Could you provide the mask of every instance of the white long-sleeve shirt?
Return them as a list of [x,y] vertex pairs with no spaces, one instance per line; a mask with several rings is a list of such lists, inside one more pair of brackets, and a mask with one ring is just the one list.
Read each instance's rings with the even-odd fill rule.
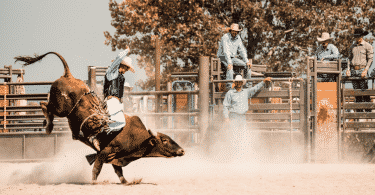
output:
[[250,88],[242,89],[239,93],[236,89],[232,89],[227,92],[224,99],[223,104],[223,114],[225,118],[229,118],[229,113],[231,112],[239,114],[245,114],[248,110],[249,108],[248,99],[252,97],[258,92],[262,89],[261,88],[266,84],[262,81],[255,86]]
[[232,36],[230,33],[226,33],[221,39],[220,43],[219,44],[219,48],[217,53],[217,57],[222,56],[224,56],[228,64],[233,64],[231,58],[235,57],[237,53],[238,50],[240,54],[240,55],[245,62],[246,63],[248,63],[248,61],[246,49],[243,44],[241,39],[238,33],[236,37],[232,38]]
[[112,63],[109,68],[108,68],[106,72],[106,76],[108,80],[109,81],[110,81],[117,78],[118,76],[118,71],[121,61],[126,57],[130,50],[128,49],[123,50],[125,51],[120,52],[116,58]]

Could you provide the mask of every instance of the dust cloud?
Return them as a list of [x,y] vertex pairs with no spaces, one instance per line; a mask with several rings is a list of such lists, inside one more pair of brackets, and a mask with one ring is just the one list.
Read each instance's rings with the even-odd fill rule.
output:
[[[209,127],[206,138],[202,144],[191,146],[180,144],[185,150],[186,154],[182,157],[170,158],[143,158],[133,162],[123,168],[125,178],[129,181],[136,179],[142,179],[142,184],[163,184],[170,183],[174,180],[193,180],[200,177],[225,179],[228,175],[246,176],[251,175],[305,173],[311,174],[331,172],[335,173],[342,172],[346,174],[353,170],[368,169],[368,166],[337,164],[304,164],[304,153],[303,136],[297,132],[268,132],[256,131],[238,132],[225,123],[217,123]],[[12,185],[17,184],[34,184],[45,185],[66,183],[71,184],[91,184],[92,168],[87,162],[85,156],[94,152],[91,148],[78,141],[69,140],[64,143],[58,155],[52,160],[39,163],[1,163],[0,172],[0,184]],[[97,182],[121,183],[110,164],[104,164]]]
[[94,151],[78,141],[69,140],[64,143],[60,151],[54,158],[44,162],[32,163],[6,163],[2,164],[0,176],[3,178],[2,182],[6,182],[9,184],[16,184],[20,183],[29,184],[39,184],[43,185],[61,183],[85,183],[91,181],[90,172],[90,168],[85,159],[85,155],[93,152]]

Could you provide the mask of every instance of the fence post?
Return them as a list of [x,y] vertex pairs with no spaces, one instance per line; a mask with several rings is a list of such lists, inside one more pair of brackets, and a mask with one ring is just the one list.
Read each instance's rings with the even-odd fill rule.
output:
[[[172,113],[172,95],[170,94],[168,94],[167,104],[168,108],[168,113]],[[172,129],[173,127],[173,116],[168,116],[168,129]],[[172,84],[173,83],[169,82],[167,84],[167,91],[172,91]]]
[[88,66],[88,85],[91,91],[97,92],[96,91],[96,67],[92,66]]
[[209,57],[207,56],[200,56],[199,59],[199,107],[200,111],[199,118],[199,130],[201,137],[200,141],[204,141],[207,129],[209,124],[208,125],[209,119]]

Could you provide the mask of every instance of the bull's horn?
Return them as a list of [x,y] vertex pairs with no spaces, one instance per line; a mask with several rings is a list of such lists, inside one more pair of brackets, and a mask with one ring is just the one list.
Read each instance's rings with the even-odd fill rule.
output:
[[150,129],[148,130],[151,135],[155,137],[157,136],[157,133],[156,133]]

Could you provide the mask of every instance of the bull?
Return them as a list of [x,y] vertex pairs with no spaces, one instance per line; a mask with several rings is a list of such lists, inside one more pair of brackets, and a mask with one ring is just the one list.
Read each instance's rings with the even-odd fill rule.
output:
[[[51,85],[48,102],[41,102],[40,104],[45,118],[44,125],[47,135],[52,133],[54,116],[67,117],[73,140],[79,140],[95,150],[95,147],[89,142],[88,137],[100,134],[102,129],[108,125],[109,121],[108,115],[105,108],[105,102],[102,102],[89,88],[83,81],[73,77],[65,60],[61,55],[55,52],[49,52],[40,56],[36,55],[34,57],[24,56],[15,57],[16,61],[21,61],[28,65],[32,64],[42,59],[49,54],[54,54],[58,56],[62,62],[64,67],[64,74]],[[104,144],[103,149],[96,154],[86,156],[86,157],[91,166],[94,163],[92,174],[92,180],[96,181],[104,163],[111,163],[122,184],[127,182],[122,173],[122,168],[132,162],[143,157],[172,157],[183,156],[185,152],[180,146],[167,135],[160,133],[154,133],[146,128],[138,116],[129,116],[125,115],[126,123],[122,130],[117,133],[111,134],[103,139]]]

